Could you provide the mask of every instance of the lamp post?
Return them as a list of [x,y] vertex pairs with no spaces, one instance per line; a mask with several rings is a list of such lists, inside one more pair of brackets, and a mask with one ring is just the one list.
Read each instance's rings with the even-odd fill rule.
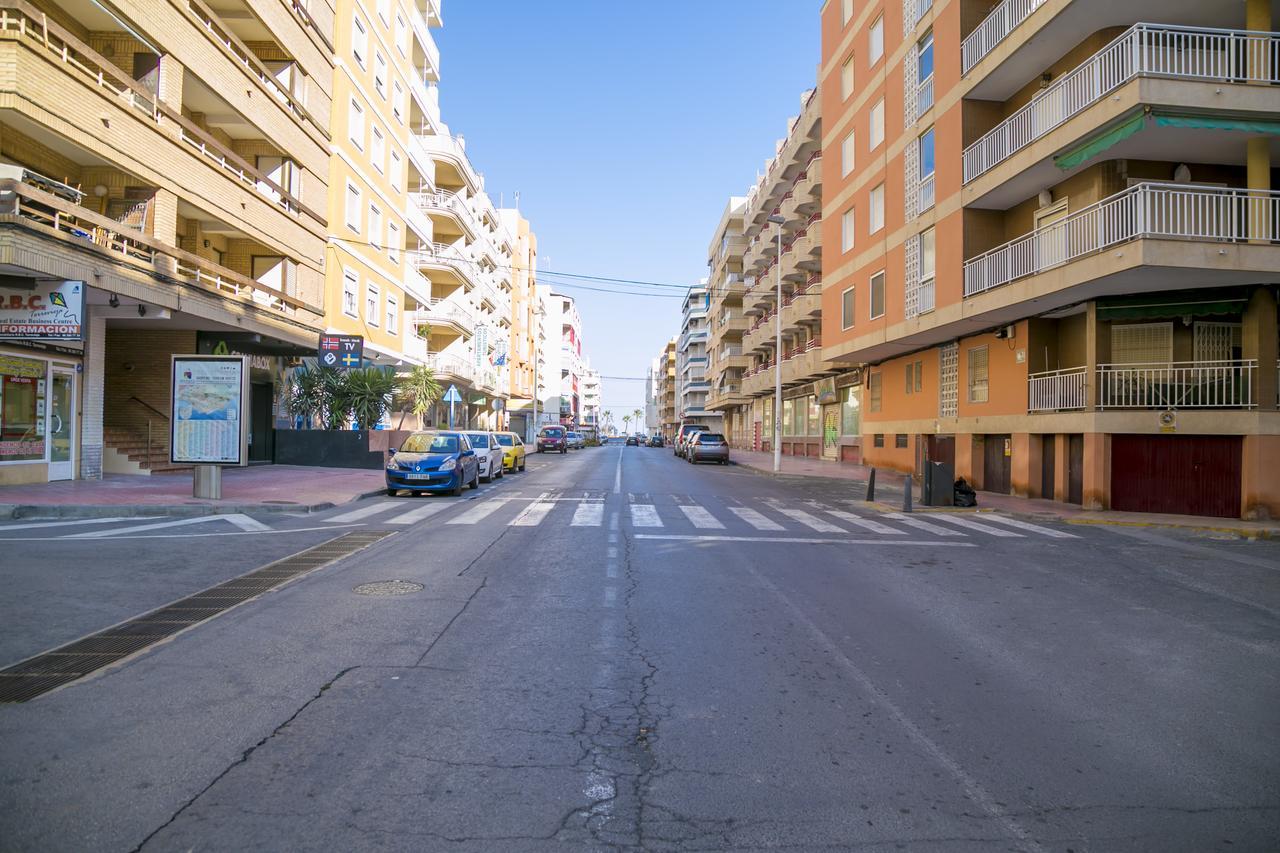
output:
[[786,220],[780,215],[775,214],[768,217],[767,222],[775,225],[777,252],[774,263],[776,274],[775,333],[775,384],[773,430],[773,471],[779,474],[781,467],[781,420],[782,398],[781,363],[782,341],[782,320],[781,315],[782,299],[781,276],[782,233],[781,229]]

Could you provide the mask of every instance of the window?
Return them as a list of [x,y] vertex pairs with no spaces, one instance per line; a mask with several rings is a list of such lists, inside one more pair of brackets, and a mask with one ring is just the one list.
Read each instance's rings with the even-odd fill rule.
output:
[[918,42],[918,82],[923,82],[933,75],[934,69],[934,58],[933,54],[934,40],[932,29]]
[[855,134],[852,130],[844,139],[841,146],[841,159],[842,177],[850,174],[853,170],[855,166]]
[[348,122],[350,140],[360,150],[364,150],[365,123],[364,118],[364,110],[353,98],[350,103]]
[[923,361],[918,359],[917,361],[907,363],[905,377],[906,377],[905,390],[906,394],[920,393],[922,389]]
[[380,324],[379,312],[380,308],[380,288],[372,283],[366,284],[365,307],[365,320],[370,325],[376,327]]
[[380,52],[375,52],[374,86],[377,94],[385,100],[387,96],[386,81],[388,68],[386,60]]
[[872,276],[870,282],[870,319],[881,317],[885,312],[885,271],[880,271]]
[[880,412],[882,404],[882,382],[883,374],[879,372],[868,374],[869,410],[874,413]]
[[841,299],[841,313],[842,329],[846,330],[850,328],[854,325],[855,315],[855,288],[851,287],[842,292]]
[[883,16],[876,19],[871,26],[869,33],[869,67],[874,66],[884,54],[884,25]]
[[840,78],[841,86],[841,96],[842,100],[847,100],[853,93],[855,85],[855,75],[854,54],[850,54],[844,62],[841,68]]
[[873,446],[877,448],[884,448],[884,434],[875,434],[873,437]]
[[352,317],[356,317],[358,313],[357,297],[359,280],[356,272],[344,267],[343,277],[342,311]]
[[389,26],[391,21],[390,14],[390,0],[377,0],[377,12],[382,21],[385,26]]
[[842,25],[847,25],[853,16],[854,6],[853,0],[842,0]]
[[389,334],[398,335],[398,298],[393,294],[389,293],[386,300],[386,329]]
[[844,397],[841,408],[841,435],[860,435],[860,401],[857,387],[851,386],[843,390]]
[[870,206],[869,219],[869,233],[873,234],[881,230],[885,224],[884,189],[883,183],[871,189],[869,198]]
[[969,349],[967,353],[968,371],[968,402],[973,403],[984,403],[988,401],[988,384],[989,380],[988,365],[988,350],[986,346]]
[[[46,361],[6,356],[0,364],[0,398],[4,402],[0,406],[0,462],[45,461],[47,447],[45,422],[46,416],[46,378],[48,367]],[[58,400],[50,403],[52,409],[58,409]]]
[[385,172],[385,139],[380,129],[376,127],[372,127],[370,153],[370,158],[375,169],[380,173]]
[[883,143],[885,134],[884,111],[884,100],[882,96],[872,108],[869,119],[870,125],[870,129],[869,150],[875,150],[879,145]]
[[782,419],[783,435],[788,436],[794,435],[794,404],[792,400],[784,400],[782,409],[783,415]]
[[368,45],[368,34],[358,15],[353,17],[352,38],[352,54],[361,68],[365,68]]
[[904,449],[908,448],[908,434],[895,434],[895,448],[900,449]]
[[346,225],[357,233],[361,231],[361,191],[353,184],[348,181],[346,195]]
[[919,178],[925,178],[934,174],[935,168],[935,137],[934,128],[930,127],[918,140],[919,150]]
[[398,9],[396,16],[395,29],[395,41],[398,49],[402,56],[408,57],[410,44],[409,32],[409,28],[405,14],[403,9]]
[[390,153],[390,162],[388,172],[388,178],[394,191],[398,193],[401,191],[401,157],[397,151],[393,150]]
[[905,366],[905,393],[909,394],[913,393],[914,380],[915,362],[908,362]]
[[853,249],[855,242],[855,210],[851,208],[841,216],[841,240],[842,252],[847,252]]
[[1111,325],[1111,362],[1118,364],[1166,364],[1172,362],[1173,332],[1173,324],[1167,323],[1159,323]]
[[387,239],[386,243],[387,247],[388,259],[393,263],[399,264],[400,242],[400,230],[397,224],[389,221],[387,224]]
[[369,210],[369,242],[376,251],[381,251],[382,247],[383,233],[383,222],[381,210],[376,206],[371,204]]
[[920,235],[920,279],[918,305],[920,313],[931,311],[935,306],[935,293],[934,284],[936,265],[936,237],[934,229],[930,228]]
[[403,124],[403,116],[404,90],[400,82],[397,79],[393,84],[392,112],[394,117],[399,123]]

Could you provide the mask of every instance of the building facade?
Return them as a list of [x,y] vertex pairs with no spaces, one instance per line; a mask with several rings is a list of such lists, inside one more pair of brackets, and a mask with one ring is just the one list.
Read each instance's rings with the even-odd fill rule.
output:
[[733,197],[726,205],[708,250],[709,330],[707,376],[709,387],[705,406],[709,411],[719,413],[721,420],[720,426],[730,443],[738,447],[750,447],[753,441],[749,401],[742,388],[743,376],[752,360],[743,350],[742,339],[749,324],[743,309],[744,284],[742,275],[745,240],[743,236],[743,216],[746,198]]
[[831,2],[823,6],[821,82],[825,150],[851,152],[843,164],[830,155],[824,165],[823,356],[834,364],[867,365],[863,404],[863,446],[867,463],[919,473],[926,461],[942,461],[979,488],[1100,508],[1254,517],[1280,514],[1280,416],[1277,410],[1277,283],[1280,279],[1280,195],[1273,190],[1280,136],[1274,4],[1266,0],[1229,3],[1050,0],[1046,2]]
[[660,365],[658,387],[659,428],[668,441],[672,440],[679,425],[677,359],[677,338],[672,338],[665,345],[658,359]]
[[558,306],[561,333],[559,407],[560,422],[566,424],[578,424],[582,416],[582,401],[584,368],[580,318],[575,299],[561,294],[553,294]]
[[710,339],[709,313],[710,307],[710,291],[705,283],[689,289],[684,298],[681,328],[677,343],[677,419],[703,423],[719,433],[722,427],[722,414],[711,410],[706,405],[711,386],[708,374],[708,350]]

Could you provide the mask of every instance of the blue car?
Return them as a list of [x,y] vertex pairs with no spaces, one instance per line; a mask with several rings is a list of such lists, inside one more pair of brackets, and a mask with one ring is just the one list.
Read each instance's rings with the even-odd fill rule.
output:
[[407,490],[414,494],[422,492],[449,492],[456,496],[461,495],[464,485],[477,490],[480,480],[479,461],[465,434],[455,431],[428,431],[412,432],[398,450],[394,450],[385,470],[388,495],[395,496],[400,490]]

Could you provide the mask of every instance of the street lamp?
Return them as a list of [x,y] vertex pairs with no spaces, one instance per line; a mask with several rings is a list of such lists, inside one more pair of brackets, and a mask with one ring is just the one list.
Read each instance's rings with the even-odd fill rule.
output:
[[767,217],[767,222],[775,225],[777,248],[777,253],[774,262],[776,273],[775,334],[775,380],[773,444],[773,472],[779,474],[781,467],[781,421],[782,399],[781,363],[782,341],[782,320],[781,316],[782,298],[781,275],[782,235],[781,227],[786,222],[783,216],[775,214]]

